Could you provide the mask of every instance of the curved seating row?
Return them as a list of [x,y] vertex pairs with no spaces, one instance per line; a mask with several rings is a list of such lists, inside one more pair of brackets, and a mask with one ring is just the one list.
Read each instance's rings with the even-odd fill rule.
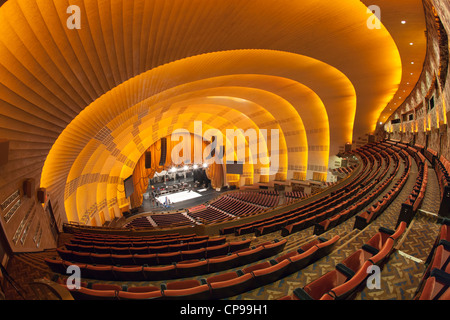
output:
[[[363,209],[383,192],[395,177],[399,169],[399,160],[398,156],[393,158],[395,163],[394,170],[384,181],[380,182],[387,174],[389,170],[391,162],[391,154],[387,156],[388,162],[381,176],[373,181],[362,190],[349,199],[351,205],[341,211],[336,212],[336,214],[320,222],[315,224],[314,234],[320,234],[342,223],[352,217]],[[385,201],[386,204],[390,204],[393,199],[389,195]],[[391,151],[390,149],[386,149],[387,153]],[[386,151],[380,150],[381,154]],[[378,187],[375,187],[378,183]],[[371,189],[375,188],[375,190]]]
[[317,260],[329,254],[336,244],[340,236],[336,236],[330,240],[320,239],[316,239],[294,251],[274,259],[246,267],[238,270],[210,276],[199,280],[195,279],[189,279],[167,283],[163,283],[159,286],[144,287],[140,289],[137,287],[130,288],[126,291],[119,286],[113,287],[105,287],[106,290],[96,290],[92,288],[81,287],[80,289],[74,289],[70,290],[75,299],[85,300],[106,299],[139,300],[152,299],[175,300],[183,299],[196,300],[221,299],[237,295],[247,291],[255,289],[278,280],[286,276],[298,271]]
[[194,220],[199,221],[204,224],[209,224],[216,223],[220,221],[230,220],[234,219],[234,216],[230,216],[230,215],[210,206],[206,206],[204,209],[196,211],[197,212],[190,212],[189,214]]
[[402,222],[395,231],[384,228],[380,228],[378,232],[360,249],[356,251],[340,263],[336,265],[335,269],[314,280],[302,288],[296,288],[291,295],[282,297],[278,300],[339,300],[350,299],[369,275],[372,265],[380,266],[387,260],[394,249],[394,245],[406,229],[406,223]]
[[304,192],[298,191],[286,191],[285,194],[286,204],[291,204],[294,202],[298,201],[298,200],[306,198],[307,196]]
[[61,274],[66,274],[67,267],[71,265],[77,265],[80,269],[83,278],[113,281],[146,281],[170,279],[174,279],[188,277],[221,271],[240,266],[273,256],[283,251],[286,244],[287,240],[283,239],[270,242],[264,243],[257,246],[241,250],[228,255],[201,260],[197,259],[182,261],[165,266],[158,266],[150,267],[141,261],[142,265],[134,267],[126,267],[99,265],[100,266],[83,263],[74,263],[63,260],[46,258],[45,261],[53,272]]
[[209,204],[209,206],[237,217],[252,215],[259,213],[265,210],[259,206],[249,203],[244,202],[243,200],[239,200],[229,195],[224,195],[226,196],[221,197],[215,201]]
[[[288,219],[286,225],[282,229],[282,236],[286,236],[293,233],[303,230],[312,226],[316,226],[317,233],[323,225],[326,224],[326,220],[336,216],[343,211],[345,213],[340,217],[344,219],[350,218],[349,213],[353,214],[358,211],[363,207],[363,203],[355,203],[364,197],[364,201],[368,201],[371,199],[366,197],[367,193],[378,183],[378,180],[388,173],[389,165],[385,168],[378,179],[373,178],[378,175],[381,170],[381,160],[379,160],[378,169],[369,176],[370,170],[363,176],[363,180],[359,181],[359,187],[351,188],[346,188],[347,192],[342,196],[334,200],[328,205],[305,213],[292,219]],[[388,156],[382,152],[380,152],[384,157],[390,161]],[[351,210],[346,210],[351,207]]]
[[[232,234],[234,233],[237,237],[238,236],[255,232],[255,228],[257,228],[263,225],[268,224],[275,222],[277,218],[283,219],[285,215],[294,214],[301,210],[305,210],[308,208],[312,208],[324,202],[329,201],[329,197],[325,197],[314,201],[306,205],[300,207],[274,216],[269,218],[262,219],[248,223],[244,223],[239,225],[223,228],[219,230],[221,235]],[[367,161],[365,157],[362,160],[365,166]]]
[[278,205],[279,200],[279,196],[278,192],[274,191],[261,191],[257,192],[251,191],[242,191],[228,194],[229,197],[233,198],[263,207],[270,208]]
[[[360,174],[356,177],[354,182],[353,182],[346,187],[333,193],[332,195],[327,196],[295,209],[287,211],[269,218],[259,220],[249,223],[221,229],[219,233],[224,234],[235,233],[235,235],[241,235],[255,232],[256,237],[266,234],[279,230],[294,222],[293,220],[305,218],[303,215],[307,212],[311,212],[314,210],[323,210],[326,206],[331,207],[334,201],[339,202],[340,197],[345,197],[345,191],[352,188],[352,184],[367,176],[362,169]],[[367,155],[363,154],[362,159],[365,168],[369,162],[375,161],[373,156],[369,152]],[[283,236],[286,235],[282,233]]]
[[141,240],[135,239],[131,240],[123,239],[81,239],[77,237],[70,239],[70,243],[75,244],[89,246],[98,246],[129,247],[134,247],[157,246],[165,246],[186,243],[204,241],[209,241],[210,236],[199,236],[193,235],[191,236],[187,236],[174,238],[170,239],[150,240]]
[[112,245],[83,245],[75,243],[65,243],[64,245],[67,250],[78,252],[85,252],[103,254],[140,254],[163,253],[198,249],[220,245],[224,244],[226,241],[226,237],[219,237],[196,241],[191,241],[180,243],[164,245],[144,245],[149,243],[140,242],[133,246],[126,246],[126,243],[122,243],[118,246]]
[[196,234],[184,235],[180,235],[179,233],[175,233],[156,235],[139,236],[127,235],[123,235],[99,233],[94,233],[86,231],[86,232],[79,230],[73,232],[67,232],[73,234],[73,238],[84,240],[114,241],[148,241],[165,240],[169,240],[186,237],[193,237],[197,236]]
[[[98,253],[74,251],[65,249],[58,248],[57,253],[63,260],[82,263],[101,265],[112,265],[125,266],[146,265],[151,266],[172,264],[171,263],[196,259],[207,259],[215,257],[222,256],[248,248],[252,239],[240,241],[228,242],[217,245],[192,249],[187,246],[185,250],[159,252],[155,250],[155,247],[142,247],[141,253],[130,253],[135,251],[125,248],[112,248],[111,251],[117,253]],[[113,251],[119,249],[124,251]]]
[[408,197],[402,205],[398,220],[397,225],[402,221],[406,221],[408,225],[412,221],[417,211],[422,204],[425,194],[428,181],[428,166],[425,157],[415,149],[408,146],[406,146],[405,149],[414,159],[417,165],[418,169],[418,175],[414,186],[412,191]]
[[[365,211],[359,214],[355,217],[355,221],[354,228],[362,230],[373,221],[379,217],[391,204],[395,200],[402,190],[408,179],[411,169],[411,161],[409,156],[402,151],[399,154],[401,155],[405,163],[404,171],[400,178],[396,182],[393,186],[380,200]],[[399,169],[399,166],[397,166],[395,172],[381,185],[376,190],[374,199],[380,195],[390,184],[396,175]]]
[[190,219],[181,213],[167,213],[165,214],[155,214],[151,215],[151,219],[154,221],[157,226],[157,227],[164,228],[176,226],[189,225],[193,223]]

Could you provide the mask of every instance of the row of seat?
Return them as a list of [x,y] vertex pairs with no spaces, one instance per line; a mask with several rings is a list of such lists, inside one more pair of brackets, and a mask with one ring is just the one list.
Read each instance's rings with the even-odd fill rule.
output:
[[189,217],[190,215],[194,220],[199,221],[204,224],[209,224],[221,222],[228,220],[234,219],[234,217],[215,208],[210,206],[206,206],[204,209],[189,213]]
[[[198,234],[195,234],[182,235],[178,233],[157,234],[140,236],[127,234],[102,233],[93,233],[86,231],[81,231],[81,229],[74,232],[67,232],[73,234],[73,238],[76,238],[82,240],[87,240],[110,241],[126,241],[130,242],[135,241],[153,241],[172,240],[187,237],[194,237]],[[122,231],[116,228],[115,231]]]
[[354,166],[345,167],[341,167],[330,170],[332,174],[337,175],[341,175],[341,176],[345,175],[349,175],[355,168],[356,170],[356,165],[352,165]]
[[[361,210],[362,204],[357,205],[357,201],[363,198],[367,201],[370,199],[366,197],[368,192],[378,183],[378,179],[373,178],[378,175],[381,169],[381,161],[378,159],[379,164],[377,169],[374,173],[370,170],[360,177],[363,180],[358,180],[358,187],[352,188],[347,187],[345,194],[335,199],[326,205],[311,211],[303,213],[294,217],[288,217],[286,221],[286,225],[282,227],[281,232],[282,236],[286,236],[293,233],[303,230],[312,226],[316,226],[318,233],[322,222],[323,222],[332,217],[336,217],[338,213],[343,212],[347,215],[340,216],[343,218],[349,218],[348,213]],[[388,171],[389,167],[387,165],[385,169],[380,176],[383,177]],[[355,210],[349,211],[345,210],[351,207]]]
[[442,154],[435,162],[435,168],[439,183],[441,192],[441,198],[443,197],[443,193],[446,187],[450,186],[450,161],[446,159]]
[[432,249],[426,262],[428,266],[424,273],[423,277],[414,297],[415,300],[450,300],[450,288],[449,290],[450,282],[450,220],[445,220],[441,227]]
[[149,217],[139,217],[134,219],[125,225],[124,224],[124,228],[135,229],[143,229],[154,228],[153,224],[150,222]]
[[236,271],[232,271],[210,276],[199,280],[195,279],[189,279],[160,284],[160,286],[145,287],[140,290],[136,288],[129,288],[126,292],[120,287],[105,287],[101,290],[83,287],[70,290],[75,299],[130,299],[134,300],[149,299],[182,299],[197,300],[220,299],[231,297],[265,285],[271,283],[300,270],[308,265],[329,254],[333,249],[340,237],[336,236],[328,241],[325,239],[316,239],[302,246],[296,250],[271,260],[258,263]]
[[[64,247],[68,250],[80,252],[85,252],[103,254],[141,254],[164,253],[198,249],[220,245],[224,244],[226,241],[226,237],[219,237],[215,238],[211,238],[206,240],[184,242],[182,243],[155,246],[155,245],[147,246],[149,245],[144,245],[126,246],[126,243],[120,243],[120,246],[99,245],[83,245],[75,243],[65,243]],[[142,245],[146,243],[138,243]]]
[[126,247],[139,247],[154,246],[152,247],[161,246],[166,246],[187,243],[205,241],[209,241],[209,236],[207,235],[203,236],[189,235],[170,239],[152,240],[142,240],[132,239],[134,240],[120,239],[88,239],[84,238],[74,237],[70,239],[70,243],[75,244],[87,246],[93,246]]
[[203,260],[195,259],[180,262],[165,266],[149,266],[141,260],[142,265],[134,267],[128,267],[97,265],[82,263],[75,263],[58,259],[45,258],[45,261],[52,271],[59,274],[66,274],[67,267],[71,265],[77,265],[81,270],[81,274],[83,278],[113,281],[147,281],[182,278],[222,271],[254,262],[262,259],[266,259],[275,255],[283,251],[287,241],[287,239],[277,240],[263,243],[257,246],[241,250],[228,255]]
[[413,157],[417,165],[418,169],[418,174],[414,185],[412,190],[407,199],[403,202],[397,224],[401,221],[405,221],[409,224],[422,204],[423,200],[425,196],[426,189],[428,182],[428,166],[426,158],[423,154],[419,152],[414,148],[410,147],[406,145],[398,144],[402,147]]
[[[228,234],[233,233],[238,236],[241,235],[255,232],[255,235],[261,235],[276,231],[283,228],[287,224],[288,218],[300,217],[304,212],[316,210],[323,207],[344,194],[345,188],[336,192],[333,195],[319,199],[304,206],[278,214],[272,217],[252,222],[230,227],[227,227],[220,230],[220,234]],[[364,154],[363,157],[364,168],[368,165],[369,161]],[[356,179],[357,180],[361,178],[363,172],[361,172]]]
[[252,215],[260,213],[265,210],[264,209],[254,204],[248,203],[242,200],[239,200],[228,195],[224,195],[226,196],[221,197],[209,205],[214,208],[232,215],[236,217],[240,217]]
[[[314,231],[315,234],[320,234],[342,223],[355,215],[381,195],[381,193],[385,190],[395,177],[399,169],[399,164],[400,160],[396,154],[391,154],[391,149],[380,150],[376,147],[372,148],[383,155],[384,152],[384,157],[387,161],[385,168],[379,178],[375,179],[361,191],[352,197],[349,201],[351,205],[345,209],[337,213],[331,217],[319,223],[316,223]],[[391,162],[394,162],[394,171],[388,176],[387,175],[391,166]],[[389,203],[393,200],[389,193],[386,197],[385,202]],[[358,217],[366,213],[365,211],[356,217],[358,221]],[[378,203],[373,206],[374,209],[378,207]],[[385,180],[381,180],[386,176],[388,177]],[[366,223],[365,218],[363,223]]]
[[167,213],[165,214],[155,214],[151,215],[151,219],[155,222],[158,227],[164,228],[176,226],[188,225],[192,224],[192,221],[187,217],[181,213]]
[[[363,229],[382,214],[391,204],[395,200],[402,190],[408,179],[411,169],[411,160],[409,156],[402,151],[399,153],[402,157],[405,163],[403,174],[399,178],[392,187],[379,201],[363,212],[362,212],[355,217],[355,221],[354,228],[361,230]],[[397,166],[395,171],[392,174],[390,178],[377,188],[376,193],[377,197],[389,186],[394,178],[397,174],[399,170],[399,166]]]
[[[184,250],[160,253],[144,253],[146,252],[132,254],[128,251],[120,252],[119,254],[107,253],[96,253],[75,251],[59,248],[56,250],[58,254],[63,260],[82,263],[101,265],[112,265],[125,266],[146,265],[151,266],[172,264],[173,262],[187,261],[195,259],[207,259],[222,256],[248,248],[252,240],[248,240],[231,242],[227,242],[216,246],[204,247],[197,249]],[[121,250],[126,248],[117,248]]]
[[372,266],[380,266],[387,260],[394,249],[395,244],[406,229],[406,223],[402,222],[396,230],[392,230],[384,228],[380,228],[378,232],[365,244],[358,250],[336,265],[335,269],[328,272],[317,279],[313,280],[302,288],[296,288],[292,295],[284,296],[278,300],[340,300],[349,299],[354,295],[371,272]]
[[269,208],[274,207],[278,205],[279,199],[279,194],[275,191],[256,192],[252,191],[242,191],[228,194],[229,197],[233,198],[253,204]]
[[307,197],[307,196],[304,192],[298,191],[286,191],[285,194],[286,204],[290,204],[301,199],[303,199]]

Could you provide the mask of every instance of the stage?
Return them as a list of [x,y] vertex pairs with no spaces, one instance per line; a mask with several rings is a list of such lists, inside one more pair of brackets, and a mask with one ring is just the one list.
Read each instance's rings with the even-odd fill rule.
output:
[[[203,204],[219,196],[223,192],[214,190],[210,185],[200,185],[195,183],[192,176],[185,178],[179,178],[175,180],[166,181],[150,184],[149,187],[143,197],[143,204],[138,210],[138,214],[145,213],[150,213],[167,212],[183,210]],[[173,187],[175,186],[180,186],[177,188]]]

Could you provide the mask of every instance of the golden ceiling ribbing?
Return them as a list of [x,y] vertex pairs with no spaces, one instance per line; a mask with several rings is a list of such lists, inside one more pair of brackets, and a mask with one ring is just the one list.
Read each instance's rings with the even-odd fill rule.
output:
[[[37,161],[37,165],[28,167],[35,172],[43,171],[41,183],[54,197],[67,202],[70,220],[79,220],[91,207],[108,208],[121,196],[117,186],[129,174],[145,148],[168,132],[165,120],[170,119],[169,127],[176,128],[196,120],[207,121],[215,127],[225,127],[241,117],[243,129],[252,127],[263,128],[269,124],[280,129],[283,134],[285,163],[283,171],[304,171],[311,165],[327,168],[329,155],[335,154],[342,145],[373,130],[383,110],[402,84],[402,56],[395,38],[396,30],[369,30],[366,26],[368,9],[362,2],[354,0],[332,3],[328,1],[212,0],[117,0],[103,1],[9,0],[0,10],[0,62],[2,111],[1,124],[2,133],[12,141],[12,154],[17,155],[15,164],[8,164],[2,182],[7,183],[18,179],[25,174],[14,167]],[[78,5],[81,9],[81,30],[69,30],[66,26],[68,5]],[[210,106],[205,113],[192,112],[199,106]],[[385,9],[389,11],[389,2],[381,1]]]

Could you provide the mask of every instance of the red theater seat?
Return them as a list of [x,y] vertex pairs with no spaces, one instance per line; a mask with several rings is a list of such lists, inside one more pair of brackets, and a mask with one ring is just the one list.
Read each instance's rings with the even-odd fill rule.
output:
[[272,266],[265,268],[259,269],[252,271],[254,278],[255,283],[259,286],[262,286],[271,283],[280,279],[287,274],[288,267],[291,263],[289,259],[286,259]]
[[163,296],[161,290],[154,290],[156,291],[142,292],[141,292],[119,291],[117,294],[117,298],[120,300],[148,300],[161,299]]
[[207,260],[208,264],[208,271],[209,273],[213,273],[221,271],[230,269],[238,266],[239,264],[239,256],[236,254],[232,254],[227,256],[211,258]]
[[117,291],[113,290],[96,290],[90,289],[83,287],[78,288],[80,289],[69,289],[69,291],[75,300],[116,300],[117,298]]
[[240,274],[240,272],[229,272],[231,273],[222,274],[210,277],[206,279],[211,289],[211,297],[214,299],[220,299],[237,295],[244,292],[248,290],[252,287],[254,278],[252,274]]
[[209,299],[211,294],[210,291],[210,287],[206,284],[199,284],[192,287],[176,289],[167,289],[163,290],[163,295],[165,300],[205,300]]
[[160,280],[165,279],[172,279],[176,278],[177,273],[176,270],[176,266],[174,265],[167,265],[169,266],[148,267],[143,267],[142,272],[143,270],[145,280],[150,281]]
[[139,293],[150,292],[161,291],[161,288],[156,286],[135,286],[131,287],[128,287],[128,290],[126,291],[131,292]]
[[434,269],[431,273],[429,278],[428,278],[422,291],[420,295],[419,300],[450,300],[450,288],[449,290],[450,282],[450,275],[438,269]]
[[208,261],[204,260],[200,261],[198,261],[186,263],[177,263],[176,265],[176,269],[178,277],[184,278],[185,277],[189,277],[193,275],[201,275],[207,273],[208,269]]
[[145,278],[142,270],[143,268],[142,266],[136,267],[122,267],[114,266],[112,270],[116,280],[123,281],[143,281]]
[[359,270],[351,279],[344,283],[332,289],[327,293],[321,297],[321,300],[343,300],[351,297],[354,292],[363,284],[365,280],[369,275],[368,268],[373,265],[371,261],[366,261],[362,267]]

